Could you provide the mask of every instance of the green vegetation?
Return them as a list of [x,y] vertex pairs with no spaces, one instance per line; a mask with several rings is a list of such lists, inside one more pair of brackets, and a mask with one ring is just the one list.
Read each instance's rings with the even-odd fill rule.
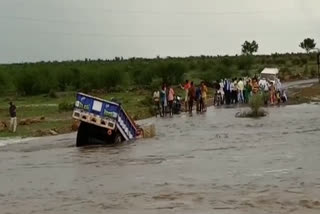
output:
[[[265,67],[279,67],[281,70],[280,76],[284,79],[300,78],[303,77],[308,78],[314,75],[316,68],[316,56],[313,54],[274,54],[267,56],[253,56],[251,55],[258,47],[254,41],[248,45],[257,47],[244,48],[244,53],[248,53],[248,55],[234,56],[219,56],[215,57],[207,56],[180,58],[148,59],[134,58],[126,60],[117,59],[110,61],[109,60],[53,62],[25,63],[21,64],[0,65],[0,92],[2,95],[23,96],[46,94],[52,98],[56,97],[57,92],[78,91],[88,92],[96,90],[108,92],[118,92],[135,89],[143,89],[150,90],[161,85],[162,81],[169,84],[176,85],[188,78],[196,81],[205,80],[208,82],[227,77],[237,77],[257,74]],[[308,72],[305,70],[308,65]]]
[[251,109],[251,116],[253,117],[257,117],[264,116],[264,113],[262,113],[261,108],[262,106],[263,108],[264,103],[264,99],[263,95],[259,94],[255,94],[257,95],[252,96],[249,102],[249,105]]
[[[192,80],[197,84],[204,79],[210,85],[215,81],[224,78],[229,78],[245,76],[253,76],[259,74],[264,67],[280,67],[280,78],[286,80],[315,77],[316,73],[316,54],[292,54],[252,55],[255,48],[247,51],[242,56],[220,56],[214,57],[210,56],[190,57],[182,58],[178,57],[174,58],[170,57],[164,59],[160,58],[152,59],[133,58],[125,60],[119,57],[113,60],[95,60],[56,62],[47,62],[12,64],[0,64],[0,121],[9,122],[8,103],[11,99],[17,105],[18,120],[43,116],[45,120],[39,123],[25,126],[18,125],[17,134],[12,134],[7,131],[0,132],[0,137],[9,136],[39,136],[39,130],[55,130],[59,133],[70,132],[72,123],[71,112],[77,90],[107,99],[117,99],[135,120],[149,117],[154,113],[151,104],[152,91],[160,87],[163,82],[174,86],[177,94],[184,94],[178,85],[186,79]],[[209,90],[209,96],[212,96],[213,90]]]
[[265,103],[264,100],[265,98],[263,94],[254,94],[250,99],[249,104],[250,110],[241,112],[237,112],[235,116],[239,118],[258,118],[266,116],[268,114],[261,108],[263,107]]

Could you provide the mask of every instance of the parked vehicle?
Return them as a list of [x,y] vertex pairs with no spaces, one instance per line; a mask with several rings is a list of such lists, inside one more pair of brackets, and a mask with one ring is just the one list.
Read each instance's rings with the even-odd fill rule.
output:
[[141,131],[134,122],[125,111],[120,104],[95,97],[82,93],[77,93],[75,105],[73,113],[73,118],[77,120],[81,121],[78,131],[77,135],[76,146],[82,146],[95,143],[119,143],[126,140],[133,140],[141,135]]
[[278,68],[266,68],[261,72],[260,77],[261,80],[263,78],[271,82],[275,83],[276,79],[278,78],[279,70]]
[[222,105],[222,96],[220,91],[216,91],[216,93],[215,93],[213,102],[214,106],[218,106]]
[[181,112],[181,106],[182,108],[181,102],[181,98],[180,96],[176,96],[173,102],[173,114],[180,114]]

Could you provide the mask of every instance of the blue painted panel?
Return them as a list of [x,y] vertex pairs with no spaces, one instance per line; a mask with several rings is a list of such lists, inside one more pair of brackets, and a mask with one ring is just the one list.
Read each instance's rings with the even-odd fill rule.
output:
[[[77,103],[75,108],[83,110],[93,114],[98,115],[102,118],[109,118],[114,119],[117,123],[117,124],[121,129],[128,139],[134,139],[136,136],[137,132],[134,124],[127,115],[122,107],[116,103],[105,100],[104,100],[80,93],[78,93],[77,96]],[[100,112],[94,111],[92,108],[95,100],[96,100],[102,103],[102,107]]]

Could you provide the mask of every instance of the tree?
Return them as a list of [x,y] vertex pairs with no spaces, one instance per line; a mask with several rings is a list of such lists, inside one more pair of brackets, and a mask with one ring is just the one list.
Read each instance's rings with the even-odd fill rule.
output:
[[306,50],[307,53],[311,52],[309,51],[313,49],[314,49],[316,45],[315,40],[310,38],[307,38],[303,40],[304,41],[300,43],[299,47],[305,50]]
[[242,46],[242,54],[247,55],[251,55],[256,52],[258,51],[259,46],[255,40],[254,39],[251,43],[247,41],[246,40]]

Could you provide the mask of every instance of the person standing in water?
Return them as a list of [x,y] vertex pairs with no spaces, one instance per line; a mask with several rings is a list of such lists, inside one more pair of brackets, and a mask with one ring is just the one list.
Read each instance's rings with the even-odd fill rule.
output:
[[158,114],[161,115],[160,104],[160,94],[159,90],[155,90],[157,91],[154,91],[153,96],[154,107],[156,112],[156,118]]
[[202,111],[201,106],[202,108],[201,103],[201,93],[202,95],[201,90],[201,86],[199,85],[196,89],[195,95],[196,105],[196,109],[197,113],[200,113]]
[[185,112],[189,111],[188,110],[188,94],[190,86],[191,86],[189,80],[186,80],[185,84],[183,87],[181,84],[181,87],[184,91],[185,89],[185,96],[184,100],[185,106]]
[[201,83],[201,110],[205,112],[207,109],[207,95],[208,91],[207,87],[204,82],[203,80]]
[[161,112],[160,116],[163,117],[166,115],[167,99],[167,95],[166,84],[163,84],[162,88],[160,92],[160,100],[161,108]]
[[188,100],[189,110],[189,114],[192,115],[193,105],[195,98],[195,90],[196,92],[193,82],[191,82],[190,87],[188,93]]
[[173,104],[175,93],[172,87],[169,87],[168,92],[168,101],[169,113],[172,118],[173,115]]
[[14,133],[16,132],[17,123],[16,110],[16,106],[12,103],[14,102],[10,102],[9,105],[10,105],[9,109],[10,119],[11,117],[10,122],[10,131]]

